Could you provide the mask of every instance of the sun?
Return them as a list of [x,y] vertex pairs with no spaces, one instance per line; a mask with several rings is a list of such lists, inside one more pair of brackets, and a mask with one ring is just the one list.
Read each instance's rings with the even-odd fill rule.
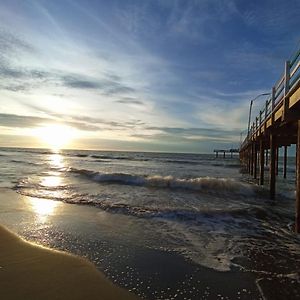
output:
[[74,128],[67,126],[59,124],[48,124],[33,129],[33,135],[39,138],[42,142],[46,143],[49,148],[56,150],[64,148],[69,145],[76,136],[76,133]]

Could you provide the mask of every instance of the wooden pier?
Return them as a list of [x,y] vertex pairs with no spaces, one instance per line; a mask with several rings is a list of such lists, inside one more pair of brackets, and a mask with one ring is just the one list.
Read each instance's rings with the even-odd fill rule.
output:
[[219,156],[219,153],[223,153],[223,158],[227,157],[226,156],[226,153],[230,153],[230,157],[233,158],[233,153],[239,153],[239,150],[237,149],[225,149],[227,150],[221,149],[222,150],[218,149],[216,149],[215,148],[214,153],[216,153],[216,158],[220,157]]
[[287,175],[287,163],[288,147],[294,144],[296,145],[296,180],[295,231],[300,234],[300,48],[290,61],[285,61],[284,73],[280,79],[274,86],[271,91],[270,96],[263,107],[250,128],[247,136],[241,146],[240,151],[240,158],[250,174],[256,179],[260,185],[264,185],[265,164],[269,164],[269,191],[271,200],[275,200],[276,194],[276,177],[278,175],[278,168],[279,148],[283,147],[283,173],[282,175],[285,179]]

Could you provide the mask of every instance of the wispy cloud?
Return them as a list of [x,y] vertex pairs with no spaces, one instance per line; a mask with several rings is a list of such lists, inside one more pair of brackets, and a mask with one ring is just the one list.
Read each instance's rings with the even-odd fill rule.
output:
[[32,116],[28,116],[12,114],[2,114],[1,112],[0,117],[0,126],[6,127],[19,128],[25,127],[27,128],[36,127],[37,125],[43,123],[52,122],[55,120],[48,118],[43,118]]
[[[147,139],[159,140],[163,140],[165,139],[169,140],[186,141],[211,141],[228,142],[237,141],[239,137],[239,130],[225,130],[217,127],[213,128],[191,128],[169,127],[146,127],[145,129],[149,131],[147,134],[143,134],[135,135],[134,136]],[[151,135],[151,130],[153,132]]]
[[122,97],[124,98],[115,101],[116,103],[125,104],[139,105],[142,106],[144,105],[144,102],[135,98],[127,97]]
[[35,48],[33,47],[28,43],[21,37],[15,36],[17,35],[13,33],[2,27],[1,29],[0,27],[0,45],[1,55],[6,55],[14,53],[15,54],[19,52],[19,51],[23,51],[30,52],[35,51]]

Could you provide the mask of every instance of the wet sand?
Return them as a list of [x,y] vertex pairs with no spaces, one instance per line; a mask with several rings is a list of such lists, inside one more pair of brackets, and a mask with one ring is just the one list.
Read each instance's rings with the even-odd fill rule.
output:
[[2,226],[0,226],[0,284],[1,298],[6,300],[13,299],[96,299],[138,299],[136,296],[114,285],[89,262],[81,258],[62,252],[49,249],[26,242]]

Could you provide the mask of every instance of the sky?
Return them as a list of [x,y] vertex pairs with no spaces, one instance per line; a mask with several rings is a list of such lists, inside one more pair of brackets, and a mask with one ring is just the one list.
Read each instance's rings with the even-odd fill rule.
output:
[[[241,134],[247,127],[250,100],[262,93],[269,92],[283,72],[285,62],[299,48],[300,0],[254,0],[250,1],[236,0],[79,0],[0,0],[0,146],[21,147],[52,147],[82,149],[211,153],[216,148],[235,148],[239,146]],[[254,104],[254,116],[266,98],[260,96]]]

